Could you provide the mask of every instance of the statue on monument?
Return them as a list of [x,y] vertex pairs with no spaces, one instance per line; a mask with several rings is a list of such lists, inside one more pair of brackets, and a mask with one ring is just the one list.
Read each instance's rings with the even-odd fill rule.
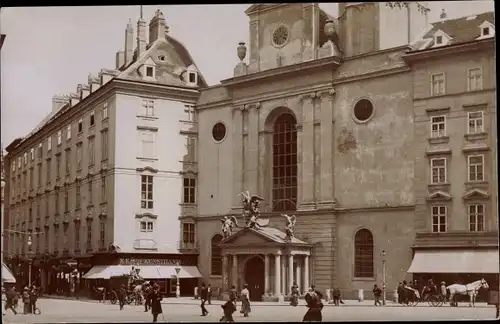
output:
[[289,241],[294,237],[294,232],[296,221],[296,217],[295,215],[289,216],[286,214],[281,214],[281,216],[286,218],[286,222],[285,229],[286,236],[285,239]]
[[258,228],[266,225],[262,223],[259,223],[260,212],[260,208],[259,203],[265,199],[257,195],[250,195],[249,191],[246,191],[239,194],[243,197],[243,214],[245,221],[247,227],[252,228]]
[[222,229],[223,237],[224,239],[232,235],[234,226],[235,227],[239,227],[238,226],[237,220],[235,216],[227,217],[229,216],[224,216],[221,220],[222,226],[221,231]]

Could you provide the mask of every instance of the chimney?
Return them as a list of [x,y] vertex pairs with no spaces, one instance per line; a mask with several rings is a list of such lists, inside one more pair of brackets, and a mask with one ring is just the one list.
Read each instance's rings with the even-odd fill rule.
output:
[[133,38],[134,30],[132,26],[132,22],[130,18],[125,32],[125,45],[124,60],[125,64],[127,64],[131,62],[133,58],[134,50]]
[[69,97],[70,101],[70,106],[72,107],[76,105],[80,100],[80,96],[78,94],[74,93],[70,93]]
[[445,20],[447,17],[447,15],[444,8],[443,8],[441,12],[440,17],[441,20]]
[[100,82],[99,79],[91,75],[93,74],[89,74],[88,79],[88,83],[90,86],[90,92],[92,93],[96,91],[100,86]]
[[67,96],[59,95],[54,95],[52,98],[52,112],[56,112],[58,110],[62,107],[69,102],[69,98]]
[[146,32],[147,23],[146,23],[141,14],[141,16],[138,21],[137,26],[137,57],[141,56],[146,50],[147,45]]
[[116,54],[116,69],[120,69],[125,63],[125,55],[124,51],[118,51]]
[[99,72],[100,84],[102,86],[104,85],[113,79],[118,73],[116,73],[116,71],[104,69],[101,69],[100,74]]
[[82,100],[86,98],[90,93],[90,86],[88,85],[79,84],[77,89],[78,89],[77,93],[80,97],[80,100]]
[[160,10],[158,9],[155,14],[155,15],[150,22],[149,27],[149,42],[150,44],[157,40],[158,39],[165,39],[165,35],[167,28],[166,29],[166,24],[164,16]]

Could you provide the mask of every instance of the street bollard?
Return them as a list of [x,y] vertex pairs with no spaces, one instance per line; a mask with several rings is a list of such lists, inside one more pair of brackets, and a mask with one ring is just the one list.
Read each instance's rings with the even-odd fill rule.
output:
[[359,302],[363,302],[364,300],[364,291],[363,289],[359,289],[358,292],[358,300]]
[[198,287],[194,287],[194,299],[198,299],[199,298],[198,293]]
[[398,296],[399,298],[398,294],[398,290],[396,289],[395,289],[393,291],[393,301],[394,303],[398,303]]

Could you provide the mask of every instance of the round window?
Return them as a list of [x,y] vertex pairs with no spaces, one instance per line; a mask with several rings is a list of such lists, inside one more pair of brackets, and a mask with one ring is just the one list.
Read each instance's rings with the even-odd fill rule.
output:
[[216,142],[220,142],[221,141],[225,138],[226,134],[226,127],[222,122],[218,122],[213,126],[212,133],[213,138]]
[[374,109],[373,105],[370,100],[366,99],[361,99],[355,104],[354,109],[354,116],[357,120],[361,122],[365,122],[369,120],[372,117]]
[[283,46],[287,41],[289,37],[289,33],[288,29],[284,26],[280,26],[273,32],[273,36],[272,39],[275,46]]

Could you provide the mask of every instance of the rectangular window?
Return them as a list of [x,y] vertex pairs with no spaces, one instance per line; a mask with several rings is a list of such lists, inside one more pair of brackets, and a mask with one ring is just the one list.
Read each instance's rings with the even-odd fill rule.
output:
[[432,170],[431,184],[439,184],[446,183],[447,178],[446,175],[447,171],[446,164],[446,158],[434,158],[436,159],[431,159],[431,172]]
[[188,137],[187,140],[187,147],[188,161],[192,162],[196,161],[196,138],[194,137]]
[[55,195],[55,214],[59,214],[60,210],[60,192],[58,191],[56,191],[54,195]]
[[82,133],[83,131],[83,119],[79,119],[78,124],[78,133]]
[[107,195],[106,182],[106,178],[105,176],[101,178],[101,192],[102,202],[106,202],[107,200]]
[[47,151],[51,151],[52,147],[52,140],[51,140],[52,138],[50,137],[48,138],[47,139]]
[[154,231],[154,226],[152,221],[141,221],[140,224],[140,231],[144,233],[150,233]]
[[146,67],[146,75],[149,77],[153,77],[153,71],[154,73],[153,67]]
[[60,129],[57,133],[57,145],[61,145],[62,141],[62,132]]
[[101,160],[104,161],[108,159],[108,132],[107,130],[103,130],[101,133],[101,142],[102,140],[101,147]]
[[56,158],[56,179],[60,179],[61,171],[61,155],[57,155]]
[[195,241],[195,224],[191,223],[184,223],[183,226],[183,242],[186,243],[194,243]]
[[55,226],[54,229],[54,251],[59,251],[59,226]]
[[484,228],[485,218],[485,205],[481,204],[472,204],[468,206],[469,229],[469,231],[474,232],[481,232],[485,230]]
[[75,247],[75,251],[79,251],[80,249],[80,222],[78,221],[74,223],[74,229],[75,233],[74,234],[75,244],[74,249]]
[[29,170],[29,174],[30,190],[33,190],[34,188],[34,178],[33,174],[34,172],[32,168]]
[[66,139],[69,140],[71,139],[71,128],[72,130],[71,124],[69,125],[67,125]]
[[28,161],[27,156],[27,152],[25,152],[23,156],[24,160],[24,165],[28,164],[27,163],[27,159]]
[[431,77],[432,90],[431,95],[435,96],[438,95],[444,95],[445,93],[445,75],[444,73],[440,73],[438,74],[433,74]]
[[88,220],[87,223],[87,232],[86,249],[88,250],[92,250],[92,220]]
[[468,163],[469,175],[468,180],[469,182],[478,181],[484,181],[484,156],[482,155],[471,155],[473,156],[468,156]]
[[45,225],[44,231],[45,243],[44,241],[45,247],[45,251],[48,252],[49,248],[50,240],[49,242],[50,234],[50,227],[47,225]]
[[94,126],[95,124],[95,119],[94,112],[93,110],[90,114],[90,127]]
[[80,183],[77,183],[75,189],[76,189],[75,200],[75,209],[80,209],[81,201],[81,188]]
[[468,112],[468,134],[475,134],[482,133],[483,131],[483,112],[481,111],[478,111],[474,112]]
[[31,161],[33,161],[35,157],[35,152],[33,147],[32,149],[31,147],[30,152]]
[[38,146],[37,152],[37,156],[38,158],[42,158],[43,156],[43,146],[41,142]]
[[482,70],[483,69],[479,68],[468,69],[468,90],[471,91],[475,91],[482,90]]
[[431,117],[431,138],[437,138],[446,136],[446,117],[444,116],[437,116],[435,117]]
[[108,118],[108,103],[104,103],[102,111],[102,119],[104,120]]
[[21,166],[21,158],[19,155],[18,160],[18,168],[22,167]]
[[89,139],[88,153],[89,157],[89,166],[93,166],[95,162],[95,141],[94,143],[95,138],[93,137]]
[[89,180],[88,185],[88,200],[89,204],[92,204],[93,198],[93,187],[92,180]]
[[184,178],[183,188],[184,190],[184,195],[183,202],[186,203],[195,203],[196,179],[192,178]]
[[49,203],[50,197],[48,194],[45,199],[45,217],[48,218],[50,214],[50,210],[49,208],[50,204]]
[[42,185],[42,165],[40,164],[38,164],[37,171],[37,181],[38,187],[41,187]]
[[64,210],[65,212],[69,212],[69,189],[65,189],[67,190],[64,190]]
[[447,228],[446,224],[447,212],[447,207],[445,206],[432,206],[432,232],[437,233],[446,232]]
[[105,218],[101,218],[99,224],[99,248],[101,249],[105,248],[105,244],[106,228],[106,220]]
[[47,175],[46,183],[49,184],[50,184],[51,180],[51,160],[49,160],[51,159],[47,160],[46,169],[47,167],[46,171],[47,173],[46,177]]
[[155,116],[154,101],[155,100],[151,100],[143,99],[142,102],[142,114],[146,116]]
[[154,158],[155,156],[155,133],[153,132],[142,132],[140,133],[141,139],[141,157],[146,158]]
[[64,251],[68,250],[68,242],[69,244],[68,235],[68,226],[63,226],[63,249]]
[[78,143],[76,147],[76,154],[77,170],[80,170],[82,167],[82,144],[80,143]]
[[65,158],[66,166],[65,164],[66,173],[68,176],[71,172],[71,150],[69,149],[68,148],[65,152]]
[[141,208],[144,209],[152,209],[153,207],[153,176],[143,175],[141,177]]

